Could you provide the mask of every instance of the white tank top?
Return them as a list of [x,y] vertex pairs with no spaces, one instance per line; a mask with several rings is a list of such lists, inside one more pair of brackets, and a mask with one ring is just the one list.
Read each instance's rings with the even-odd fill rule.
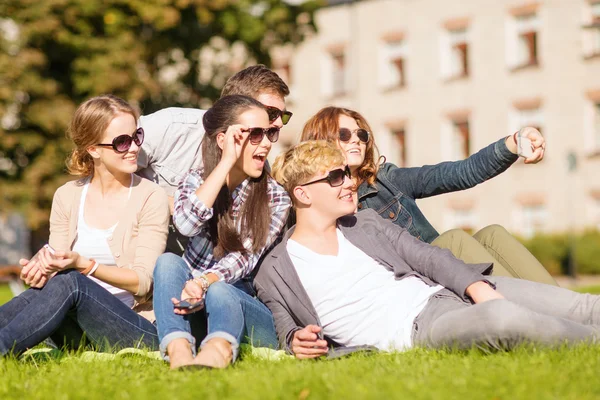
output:
[[[113,234],[117,224],[107,229],[99,229],[88,226],[85,221],[84,216],[84,207],[89,185],[89,179],[84,186],[82,192],[79,210],[77,230],[77,238],[74,245],[73,250],[77,252],[84,257],[93,259],[100,264],[112,266],[117,265],[109,247],[107,239]],[[134,297],[130,292],[113,286],[90,275],[89,278],[114,295],[131,309],[134,304]],[[129,198],[131,194],[133,179],[133,174],[129,190]]]

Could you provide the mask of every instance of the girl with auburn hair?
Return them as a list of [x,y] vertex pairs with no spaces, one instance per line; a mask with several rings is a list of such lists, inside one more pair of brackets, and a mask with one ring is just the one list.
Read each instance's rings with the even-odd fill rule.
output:
[[515,277],[555,285],[555,281],[531,253],[501,226],[493,225],[484,228],[472,236],[460,229],[451,230],[440,235],[425,217],[417,205],[416,200],[446,193],[468,189],[496,176],[503,172],[517,160],[517,135],[528,138],[533,142],[534,152],[524,163],[536,163],[542,160],[545,148],[545,140],[535,128],[527,127],[486,147],[464,160],[410,168],[401,168],[391,163],[380,164],[374,137],[372,130],[364,117],[356,111],[338,107],[324,107],[304,125],[301,140],[323,140],[334,141],[343,150],[354,181],[358,189],[358,211],[370,208],[375,209],[380,216],[408,230],[411,235],[425,242],[451,250],[456,257],[468,263],[493,262],[495,275]]
[[23,266],[21,277],[32,287],[0,307],[0,354],[18,354],[50,337],[58,346],[77,347],[83,340],[99,346],[122,347],[142,346],[152,349],[158,348],[158,338],[155,327],[143,312],[151,310],[151,304],[147,301],[151,295],[153,269],[157,258],[165,250],[169,210],[166,194],[158,185],[136,176],[138,152],[144,138],[143,130],[137,127],[137,113],[126,101],[111,95],[90,98],[77,108],[67,133],[76,146],[67,162],[68,171],[81,179],[66,183],[55,192],[51,210],[49,246],[43,247],[33,259],[19,261]]
[[[154,275],[155,282],[154,303],[157,318],[161,352],[173,368],[222,368],[235,361],[240,343],[244,340],[256,345],[277,347],[277,343],[272,316],[268,308],[256,299],[252,286],[253,272],[261,256],[271,245],[283,229],[291,203],[288,194],[269,174],[265,167],[266,158],[279,133],[279,127],[270,127],[268,114],[261,103],[247,96],[232,95],[222,97],[203,115],[203,124],[206,132],[202,144],[203,168],[191,170],[184,178],[175,194],[174,224],[181,233],[191,238],[182,258],[168,252],[159,258]],[[199,346],[201,351],[197,353],[196,339],[202,336],[191,327],[208,320],[208,333]]]

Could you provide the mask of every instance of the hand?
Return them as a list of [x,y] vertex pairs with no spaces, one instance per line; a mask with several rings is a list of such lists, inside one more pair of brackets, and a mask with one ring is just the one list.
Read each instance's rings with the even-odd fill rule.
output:
[[39,257],[41,270],[48,275],[65,270],[74,268],[79,270],[83,270],[88,266],[81,266],[85,260],[76,252],[72,251],[56,251],[53,256],[44,248]]
[[241,154],[243,146],[249,135],[248,129],[245,125],[236,124],[228,127],[223,140],[223,151],[221,161],[228,163],[231,167],[238,160]]
[[540,132],[536,128],[530,127],[525,127],[520,130],[519,134],[522,137],[528,138],[532,142],[533,150],[533,154],[529,157],[524,160],[524,164],[535,164],[539,162],[543,159],[545,150],[545,139]]
[[486,301],[498,299],[504,299],[504,297],[487,283],[483,281],[478,281],[468,286],[465,292],[472,299],[475,304],[482,303]]
[[291,345],[291,348],[296,358],[301,359],[318,358],[328,353],[328,343],[324,340],[318,339],[317,333],[321,331],[321,327],[314,325],[307,325],[306,327],[295,332],[293,338]]
[[19,264],[23,267],[20,274],[20,278],[29,286],[35,288],[42,288],[47,282],[50,277],[40,269],[38,260],[31,261],[26,259],[20,259]]
[[[201,286],[193,280],[190,280],[186,282],[182,291],[180,300],[175,298],[171,298],[173,305],[177,304],[181,300],[187,300],[193,298],[202,299],[204,295],[203,291]],[[191,310],[185,310],[174,308],[174,313],[181,315],[187,315],[198,311],[204,307],[202,306]]]

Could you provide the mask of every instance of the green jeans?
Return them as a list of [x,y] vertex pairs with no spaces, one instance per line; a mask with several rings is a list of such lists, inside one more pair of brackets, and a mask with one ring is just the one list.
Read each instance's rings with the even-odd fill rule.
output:
[[504,228],[499,225],[491,225],[482,229],[472,236],[460,229],[451,230],[444,233],[434,240],[431,244],[441,248],[449,249],[454,256],[467,263],[481,263],[490,262],[494,264],[492,275],[518,278],[551,285],[558,286],[557,283],[538,260],[517,240]]

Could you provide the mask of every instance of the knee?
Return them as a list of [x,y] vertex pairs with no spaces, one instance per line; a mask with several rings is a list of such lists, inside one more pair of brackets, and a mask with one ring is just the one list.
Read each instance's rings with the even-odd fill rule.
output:
[[207,306],[211,304],[219,304],[221,305],[235,302],[236,297],[234,296],[234,292],[235,288],[231,285],[224,282],[219,281],[214,283],[210,285],[207,291],[205,299]]
[[515,304],[507,300],[492,300],[481,305],[487,307],[482,307],[481,326],[486,328],[491,335],[501,338],[509,338],[513,335],[522,331],[524,324],[528,322],[528,318],[522,307]]
[[66,288],[70,291],[76,291],[82,283],[82,281],[87,278],[79,272],[74,269],[70,269],[58,273],[48,280],[46,287],[57,287]]
[[497,224],[493,224],[485,227],[477,232],[474,236],[478,241],[482,242],[491,241],[504,237],[511,236],[509,232],[502,226]]
[[174,276],[181,268],[181,263],[186,264],[181,257],[171,253],[165,253],[158,257],[153,273],[153,278],[155,282],[164,280]]
[[207,301],[209,298],[214,299],[224,299],[228,298],[233,297],[232,294],[233,286],[228,284],[224,282],[219,281],[210,285],[207,291],[206,295]]

